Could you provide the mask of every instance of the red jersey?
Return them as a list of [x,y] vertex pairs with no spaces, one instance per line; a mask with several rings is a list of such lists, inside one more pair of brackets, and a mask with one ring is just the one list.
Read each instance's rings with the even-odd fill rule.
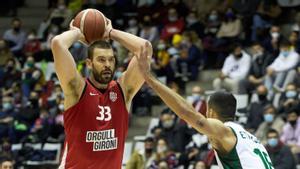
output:
[[122,90],[119,84],[115,81],[110,82],[106,90],[103,94],[95,87],[92,84],[89,80],[86,80],[86,85],[79,102],[64,112],[64,125],[66,137],[64,151],[59,169],[121,169],[122,163],[122,158],[124,149],[124,145],[128,129],[128,114]]

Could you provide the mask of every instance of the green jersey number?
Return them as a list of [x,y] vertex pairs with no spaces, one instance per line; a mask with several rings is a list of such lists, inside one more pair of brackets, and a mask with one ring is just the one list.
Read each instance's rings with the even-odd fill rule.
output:
[[259,157],[263,163],[265,167],[265,169],[273,169],[272,163],[268,160],[270,159],[268,155],[268,154],[262,151],[261,151],[257,148],[255,148],[254,151],[255,154],[259,156]]

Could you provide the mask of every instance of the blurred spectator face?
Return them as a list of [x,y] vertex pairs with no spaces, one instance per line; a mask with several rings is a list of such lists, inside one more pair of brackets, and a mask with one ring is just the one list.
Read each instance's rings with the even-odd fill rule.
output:
[[169,169],[168,165],[166,161],[161,161],[160,163],[159,161],[158,168],[159,169]]
[[157,48],[159,51],[167,49],[166,48],[166,44],[164,40],[160,39],[158,43]]
[[137,24],[137,20],[135,18],[131,18],[128,22],[129,27],[135,27]]
[[272,106],[270,106],[266,108],[264,112],[264,121],[268,123],[272,123],[274,121],[276,109]]
[[296,87],[294,84],[289,84],[286,88],[285,97],[289,99],[295,99],[297,96],[298,95]]
[[15,19],[12,23],[12,27],[14,31],[18,33],[20,31],[21,27],[21,21],[17,19]]
[[60,10],[62,10],[66,9],[65,1],[63,0],[59,0],[58,2],[58,6],[56,7]]
[[297,123],[298,115],[296,111],[291,111],[293,112],[289,112],[287,117],[287,121],[291,126],[295,127]]
[[195,12],[190,12],[186,18],[186,21],[188,25],[191,25],[197,22],[198,20]]
[[172,128],[174,124],[174,117],[175,119],[174,115],[167,113],[166,113],[161,116],[161,120],[163,128],[168,129]]
[[30,94],[29,99],[30,105],[34,107],[34,108],[38,108],[39,107],[38,94],[37,92],[32,91]]
[[198,161],[195,166],[195,169],[205,169],[206,167],[205,168],[205,163],[202,161]]
[[168,14],[168,19],[170,22],[174,22],[177,21],[178,17],[176,10],[174,8],[170,8],[172,9],[169,9]]
[[225,19],[228,21],[233,21],[235,19],[235,15],[231,8],[230,8],[226,11],[225,15]]
[[279,141],[279,137],[277,132],[269,132],[267,135],[267,144],[271,147],[276,147],[278,145]]
[[297,42],[299,35],[297,32],[293,31],[290,35],[289,37],[289,41],[291,44],[295,44]]
[[192,89],[192,96],[193,96],[195,100],[199,100],[201,98],[202,90],[200,86],[194,86]]
[[2,161],[1,168],[2,169],[13,169],[13,165],[12,161],[4,161],[3,163]]
[[34,68],[34,58],[31,56],[29,56],[26,61],[26,66],[29,68]]
[[9,60],[8,60],[6,64],[6,68],[8,72],[12,71],[15,67],[15,61],[11,59]]
[[258,86],[256,90],[259,100],[262,101],[267,100],[267,95],[268,91],[266,87],[263,85],[259,85],[261,86]]
[[146,27],[150,27],[151,25],[151,19],[149,15],[145,15],[147,16],[144,16],[143,21],[143,26]]
[[278,26],[274,25],[273,25],[270,30],[270,32],[272,39],[278,39],[280,35],[280,28]]
[[13,109],[13,103],[12,105],[13,101],[12,97],[6,96],[4,98],[3,96],[2,103],[2,107],[4,112],[5,112],[9,111]]
[[155,127],[153,130],[154,139],[155,137],[156,139],[159,138],[162,132],[162,128],[158,127]]
[[212,10],[208,17],[208,20],[214,22],[212,21],[217,21],[218,19],[218,14],[216,10]]
[[154,144],[154,140],[151,138],[149,138],[145,140],[145,146],[144,144],[145,150],[145,152],[148,153],[152,153],[153,152]]
[[157,153],[163,153],[167,152],[167,144],[165,140],[163,139],[159,139],[157,143],[157,145],[156,149]]
[[242,48],[239,46],[235,47],[235,48],[233,52],[233,54],[236,60],[240,60],[238,59],[242,58]]
[[262,56],[264,51],[264,49],[260,44],[256,44],[252,46],[253,56]]

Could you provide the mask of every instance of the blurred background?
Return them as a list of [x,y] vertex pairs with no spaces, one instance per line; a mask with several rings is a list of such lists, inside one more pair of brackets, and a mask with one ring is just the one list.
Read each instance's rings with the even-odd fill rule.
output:
[[[300,75],[299,55],[300,47],[300,0],[10,0],[0,5],[0,93],[0,169],[9,168],[48,169],[57,168],[63,147],[64,135],[63,121],[64,97],[55,73],[50,44],[54,36],[68,29],[69,22],[80,10],[88,8],[96,8],[112,20],[114,28],[121,29],[151,41],[154,50],[152,68],[157,78],[187,99],[199,113],[206,114],[206,98],[216,90],[232,91],[238,100],[238,109],[236,121],[241,124],[249,131],[258,137],[267,148],[275,169],[296,169],[300,161],[300,122],[299,117],[300,103],[299,99]],[[130,112],[130,126],[123,159],[123,167],[127,169],[200,169],[217,168],[215,158],[207,137],[198,133],[171,111],[148,86],[144,85],[135,97]],[[78,70],[84,76],[88,75],[84,60],[87,55],[87,48],[77,41],[70,49],[77,63]],[[133,55],[117,43],[113,42],[114,50],[120,61],[115,73],[115,80],[125,70]]]

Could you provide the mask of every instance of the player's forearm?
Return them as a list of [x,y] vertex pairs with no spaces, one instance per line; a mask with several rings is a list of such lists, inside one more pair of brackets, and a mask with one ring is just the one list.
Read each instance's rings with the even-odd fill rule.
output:
[[64,32],[61,34],[54,37],[52,41],[52,46],[56,44],[60,46],[61,47],[67,48],[67,49],[75,42],[79,40],[80,36],[80,31],[78,30],[71,30]]
[[168,107],[169,107],[181,118],[185,120],[192,125],[197,123],[195,122],[198,121],[203,121],[201,120],[206,118],[205,117],[199,113],[195,111],[195,110],[191,105],[186,102],[186,100],[169,88],[161,83],[151,75],[150,75],[145,78],[146,82],[159,96],[165,103]]
[[110,38],[118,42],[130,51],[134,53],[137,53],[140,49],[141,46],[144,45],[147,40],[144,39],[129,33],[115,29],[113,29],[110,33]]

